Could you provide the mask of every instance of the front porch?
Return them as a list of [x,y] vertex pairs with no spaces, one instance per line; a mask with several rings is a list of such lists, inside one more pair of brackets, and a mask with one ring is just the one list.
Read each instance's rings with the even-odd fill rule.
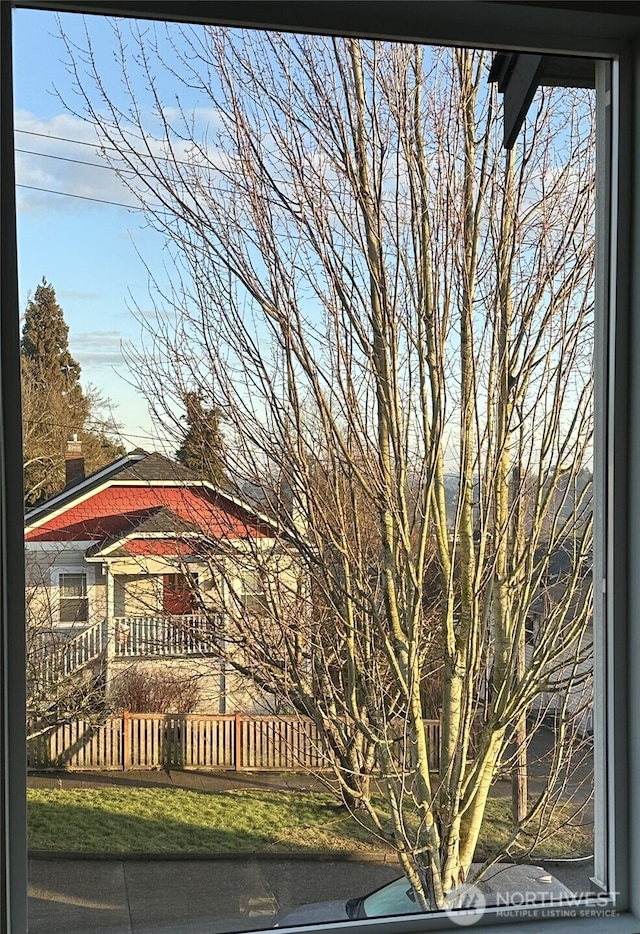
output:
[[222,614],[212,619],[197,615],[167,616],[137,616],[115,617],[112,622],[113,655],[117,657],[178,657],[211,655],[216,653],[216,641],[222,630]]
[[212,618],[192,614],[179,616],[158,615],[154,616],[126,616],[100,620],[69,637],[61,632],[59,638],[50,638],[42,641],[38,651],[39,661],[43,679],[48,682],[65,678],[85,667],[101,661],[107,669],[111,659],[123,658],[193,658],[213,655],[216,651],[216,641],[222,631],[223,618],[222,614]]

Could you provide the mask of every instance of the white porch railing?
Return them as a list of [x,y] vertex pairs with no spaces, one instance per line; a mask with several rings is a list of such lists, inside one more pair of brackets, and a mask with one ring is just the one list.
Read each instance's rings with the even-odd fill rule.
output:
[[88,664],[98,658],[106,646],[106,626],[105,621],[101,620],[67,641],[57,644],[42,640],[40,650],[37,656],[40,675],[45,682],[51,682],[65,677]]
[[102,653],[117,657],[153,656],[162,657],[180,657],[213,654],[216,647],[216,637],[222,632],[217,620],[193,616],[124,617],[114,618],[109,632],[107,622],[103,619],[66,641],[52,632],[40,638],[32,656],[37,679],[45,683],[61,680],[99,658]]
[[114,656],[119,657],[145,656],[178,657],[211,654],[215,649],[216,641],[215,636],[217,627],[207,617],[193,616],[124,617],[114,618],[115,636]]

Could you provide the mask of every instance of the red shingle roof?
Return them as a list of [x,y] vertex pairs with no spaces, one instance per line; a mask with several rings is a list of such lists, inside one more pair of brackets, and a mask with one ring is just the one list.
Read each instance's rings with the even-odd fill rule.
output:
[[99,542],[129,534],[147,522],[146,531],[166,532],[173,536],[188,529],[198,528],[209,538],[239,538],[271,536],[274,530],[267,520],[256,515],[251,509],[205,483],[195,473],[163,456],[138,451],[98,472],[29,513],[26,519],[26,541],[69,541],[92,540]]

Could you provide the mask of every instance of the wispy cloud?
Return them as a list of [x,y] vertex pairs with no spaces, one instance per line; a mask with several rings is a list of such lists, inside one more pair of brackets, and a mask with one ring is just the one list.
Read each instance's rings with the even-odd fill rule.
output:
[[100,293],[96,292],[81,291],[68,289],[59,289],[57,293],[58,300],[63,301],[66,299],[75,299],[85,301],[93,301],[100,300],[101,296]]
[[[15,115],[16,179],[18,186],[18,210],[27,213],[49,213],[53,211],[67,213],[95,212],[97,205],[93,199],[136,209],[142,206],[136,194],[137,189],[153,204],[154,197],[126,166],[118,173],[101,151],[99,134],[95,126],[70,114],[62,113],[44,121],[26,110],[17,110]],[[223,157],[216,149],[203,143],[196,146],[187,139],[171,141],[171,157],[194,166],[202,163],[204,153],[208,171],[222,163]],[[150,135],[145,141],[144,149],[161,161],[167,153],[167,143]],[[202,120],[209,109],[203,107]],[[60,192],[72,197],[65,197],[51,192]],[[190,195],[190,188],[181,196]],[[212,119],[215,114],[213,110],[208,115]],[[126,183],[131,179],[131,189]],[[118,162],[117,152],[113,161]]]
[[111,352],[96,352],[90,353],[85,352],[77,354],[78,361],[85,372],[89,368],[93,370],[113,369],[120,370],[126,366],[121,353]]
[[74,333],[71,342],[71,351],[83,368],[99,369],[110,368],[122,369],[126,366],[122,351],[122,335],[116,331],[93,331],[87,332]]
[[186,122],[188,126],[196,126],[202,129],[213,130],[217,129],[222,126],[219,109],[213,106],[198,106],[187,109],[183,109],[173,106],[164,106],[162,110],[163,116],[169,123],[174,125],[179,122]]
[[[18,211],[33,213],[57,211],[67,213],[95,211],[96,203],[82,198],[92,198],[135,206],[137,202],[99,152],[99,142],[95,129],[89,124],[71,115],[61,114],[47,120],[41,120],[29,112],[18,110],[15,115],[16,179],[18,185],[30,186],[30,190],[18,187]],[[62,192],[77,197],[62,197],[48,192]],[[34,192],[33,188],[45,190]]]

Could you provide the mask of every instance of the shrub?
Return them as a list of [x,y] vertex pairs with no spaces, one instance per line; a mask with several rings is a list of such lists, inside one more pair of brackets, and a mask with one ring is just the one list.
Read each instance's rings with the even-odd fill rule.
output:
[[164,671],[154,671],[140,667],[132,667],[114,679],[111,695],[111,706],[118,711],[126,710],[133,713],[190,713],[197,709],[200,699],[200,692],[197,677],[186,677]]

